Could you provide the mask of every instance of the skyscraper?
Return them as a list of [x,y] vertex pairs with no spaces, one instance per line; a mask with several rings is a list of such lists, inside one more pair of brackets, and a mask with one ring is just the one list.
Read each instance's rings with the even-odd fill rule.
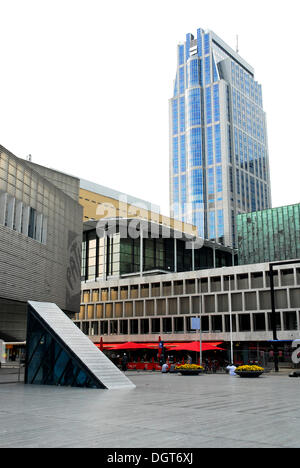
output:
[[173,96],[170,100],[170,205],[171,216],[196,225],[200,236],[211,239],[228,246],[237,245],[235,221],[237,214],[270,208],[271,202],[268,149],[265,113],[263,109],[261,85],[255,81],[253,68],[213,32],[198,29],[196,40],[192,34],[186,34],[186,41],[177,46],[177,67]]

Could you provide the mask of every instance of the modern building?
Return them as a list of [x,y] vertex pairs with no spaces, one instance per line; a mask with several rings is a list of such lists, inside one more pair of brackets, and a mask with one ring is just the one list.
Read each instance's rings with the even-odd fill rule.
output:
[[235,261],[235,251],[221,245],[200,239],[195,236],[163,225],[138,218],[113,218],[100,221],[88,221],[84,223],[82,254],[82,281],[100,281],[131,276],[138,276],[185,271],[195,271],[211,267],[216,268],[233,265]]
[[300,259],[300,204],[295,204],[251,213],[238,215],[237,220],[238,244],[238,251],[239,265],[248,264],[279,261],[296,259]]
[[177,66],[173,97],[170,100],[170,190],[171,216],[196,225],[200,237],[217,241],[227,246],[237,246],[235,217],[241,213],[271,208],[269,163],[266,120],[262,98],[262,88],[255,79],[254,70],[244,59],[213,32],[198,29],[196,38],[191,34],[187,34],[185,42],[179,44],[177,48]]
[[[232,337],[235,349],[246,353],[250,349],[257,350],[270,345],[269,341],[273,339],[272,326],[269,263],[258,264],[157,275],[118,278],[105,281],[87,281],[82,283],[81,309],[75,320],[76,324],[95,342],[99,342],[101,335],[105,343],[136,342],[157,342],[159,336],[166,342],[189,342],[199,339],[199,335],[191,328],[191,318],[201,315],[203,342],[223,342],[229,346]],[[275,272],[276,321],[278,340],[292,341],[300,336],[300,264],[279,266]],[[244,361],[249,360],[245,354]]]
[[78,312],[80,304],[80,266],[82,239],[82,207],[78,204],[79,190],[79,179],[46,169],[17,157],[0,145],[0,312],[0,338],[7,342],[24,341],[26,334],[27,301],[30,300],[55,303],[64,311],[71,316]]

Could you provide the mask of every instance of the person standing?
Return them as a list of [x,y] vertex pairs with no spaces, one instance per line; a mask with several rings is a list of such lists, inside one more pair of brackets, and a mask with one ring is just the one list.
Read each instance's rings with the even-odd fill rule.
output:
[[127,370],[128,358],[126,354],[125,352],[122,358],[122,371],[125,372]]

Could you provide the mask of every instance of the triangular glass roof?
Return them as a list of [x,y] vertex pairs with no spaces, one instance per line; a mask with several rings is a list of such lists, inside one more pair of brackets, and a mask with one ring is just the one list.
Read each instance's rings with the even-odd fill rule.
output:
[[135,388],[134,384],[111,362],[67,316],[67,315],[54,304],[50,303],[28,302],[25,381],[26,384],[54,385],[90,388],[117,389]]

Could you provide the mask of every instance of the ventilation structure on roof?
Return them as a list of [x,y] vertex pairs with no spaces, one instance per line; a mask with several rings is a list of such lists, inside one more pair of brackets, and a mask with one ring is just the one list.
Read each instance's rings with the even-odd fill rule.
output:
[[43,303],[29,301],[28,305],[27,336],[25,378],[25,384],[54,385],[102,389],[124,389],[135,388],[134,384],[97,348],[66,315],[62,310],[52,303]]

